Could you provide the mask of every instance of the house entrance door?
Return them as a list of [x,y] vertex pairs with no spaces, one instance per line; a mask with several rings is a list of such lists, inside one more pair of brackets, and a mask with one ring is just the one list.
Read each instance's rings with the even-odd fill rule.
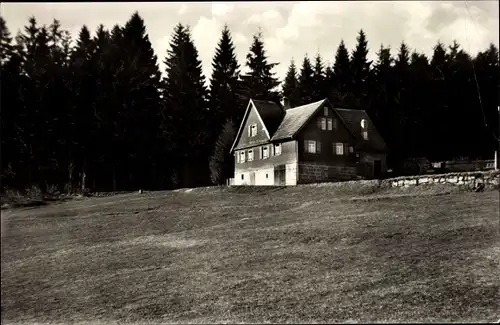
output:
[[274,171],[274,181],[275,185],[279,186],[283,186],[286,185],[286,166],[284,165],[278,165],[280,166],[275,166]]
[[382,165],[380,160],[374,160],[374,177],[375,179],[379,179],[381,177],[382,171]]
[[255,172],[251,172],[250,175],[250,185],[255,185]]

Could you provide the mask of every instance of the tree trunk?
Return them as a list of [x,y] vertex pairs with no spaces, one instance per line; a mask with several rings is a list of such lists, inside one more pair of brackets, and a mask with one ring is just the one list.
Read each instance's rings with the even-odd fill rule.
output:
[[71,194],[73,191],[73,176],[74,166],[73,161],[71,161],[68,167],[68,189],[67,187],[68,194]]
[[82,167],[82,174],[81,172],[82,177],[81,182],[81,188],[82,192],[85,192],[86,186],[86,165],[85,160]]

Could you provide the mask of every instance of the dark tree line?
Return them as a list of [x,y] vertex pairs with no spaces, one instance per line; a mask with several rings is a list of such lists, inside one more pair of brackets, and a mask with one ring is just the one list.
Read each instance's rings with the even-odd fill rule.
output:
[[[410,157],[427,157],[436,161],[461,156],[490,159],[496,147],[499,63],[497,48],[493,45],[473,57],[460,48],[456,42],[449,47],[437,42],[431,58],[411,50],[404,41],[395,53],[383,45],[378,49],[376,62],[368,61],[368,41],[364,32],[360,31],[355,49],[350,53],[342,41],[330,64],[319,55],[312,58],[306,55],[300,62],[291,62],[280,93],[276,90],[280,83],[272,70],[278,64],[268,61],[261,33],[255,35],[244,64],[249,72],[241,73],[230,31],[225,26],[214,54],[211,76],[203,76],[201,64],[189,27],[179,24],[174,28],[169,49],[158,58],[153,50],[142,18],[135,12],[124,26],[114,26],[110,31],[101,25],[93,33],[84,25],[74,41],[55,19],[50,26],[39,25],[34,17],[30,18],[26,27],[13,38],[0,16],[0,47],[2,152],[1,165],[2,187],[25,188],[36,184],[43,192],[53,185],[64,191],[91,190],[163,189],[223,183],[231,174],[234,162],[228,152],[240,123],[249,98],[277,100],[286,95],[294,106],[328,97],[337,106],[366,109],[391,147],[391,158],[393,162]],[[165,72],[159,70],[159,58],[166,64]]]
[[494,43],[474,57],[462,49],[456,41],[449,47],[439,41],[434,47],[432,58],[413,50],[403,41],[395,52],[382,44],[378,50],[376,62],[368,61],[368,41],[362,29],[358,34],[356,48],[350,53],[341,40],[331,66],[322,67],[322,59],[317,55],[314,68],[307,55],[299,68],[294,60],[290,63],[283,85],[283,94],[289,98],[294,106],[328,97],[336,106],[357,109],[366,109],[391,148],[390,160],[393,164],[406,158],[426,157],[433,161],[467,157],[471,159],[492,159],[498,144],[498,120],[497,107],[499,103],[499,52]]

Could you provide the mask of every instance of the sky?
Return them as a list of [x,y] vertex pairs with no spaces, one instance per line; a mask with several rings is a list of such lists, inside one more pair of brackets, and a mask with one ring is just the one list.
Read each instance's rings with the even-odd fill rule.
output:
[[54,18],[58,19],[64,28],[70,31],[75,38],[84,23],[94,33],[100,23],[111,29],[114,24],[123,25],[136,10],[145,21],[150,40],[156,53],[161,70],[164,71],[164,61],[174,27],[178,22],[191,25],[193,37],[203,64],[203,70],[208,81],[211,71],[211,61],[224,24],[228,25],[231,31],[239,62],[243,65],[254,34],[260,29],[263,33],[265,46],[270,62],[280,63],[274,70],[279,78],[283,79],[292,57],[300,67],[305,54],[312,58],[319,52],[330,65],[342,38],[350,51],[354,48],[359,30],[363,29],[366,33],[370,50],[369,57],[372,61],[382,43],[392,48],[393,55],[403,39],[411,48],[428,55],[432,55],[432,48],[439,40],[449,46],[455,38],[468,53],[474,54],[485,49],[490,43],[499,44],[499,1],[383,1],[279,2],[179,2],[162,3],[158,2],[44,3],[1,3],[0,11],[13,35],[25,26],[30,16],[35,16],[40,24],[50,24]]

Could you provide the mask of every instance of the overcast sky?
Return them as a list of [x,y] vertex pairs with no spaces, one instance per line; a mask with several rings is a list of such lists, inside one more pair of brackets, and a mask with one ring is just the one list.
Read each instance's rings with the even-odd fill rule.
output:
[[362,28],[368,36],[371,60],[382,43],[396,49],[404,39],[412,48],[429,55],[438,39],[447,44],[456,39],[464,49],[474,54],[486,48],[490,42],[499,44],[499,0],[460,2],[431,1],[371,2],[364,1],[334,2],[232,2],[212,3],[208,2],[136,3],[1,3],[1,14],[6,20],[10,31],[13,35],[26,24],[29,16],[34,15],[40,24],[50,24],[54,17],[60,20],[62,25],[76,36],[83,23],[94,32],[100,23],[110,28],[115,24],[123,25],[134,11],[138,11],[145,21],[150,39],[158,57],[161,69],[164,70],[163,62],[173,29],[178,22],[191,25],[194,39],[204,66],[204,72],[208,79],[211,69],[211,60],[224,23],[228,24],[234,40],[239,61],[243,64],[254,33],[261,27],[264,35],[265,47],[271,62],[280,62],[275,70],[279,78],[283,78],[290,60],[301,61],[306,52],[311,58],[319,52],[330,63],[342,38],[350,50],[355,46],[357,32]]

